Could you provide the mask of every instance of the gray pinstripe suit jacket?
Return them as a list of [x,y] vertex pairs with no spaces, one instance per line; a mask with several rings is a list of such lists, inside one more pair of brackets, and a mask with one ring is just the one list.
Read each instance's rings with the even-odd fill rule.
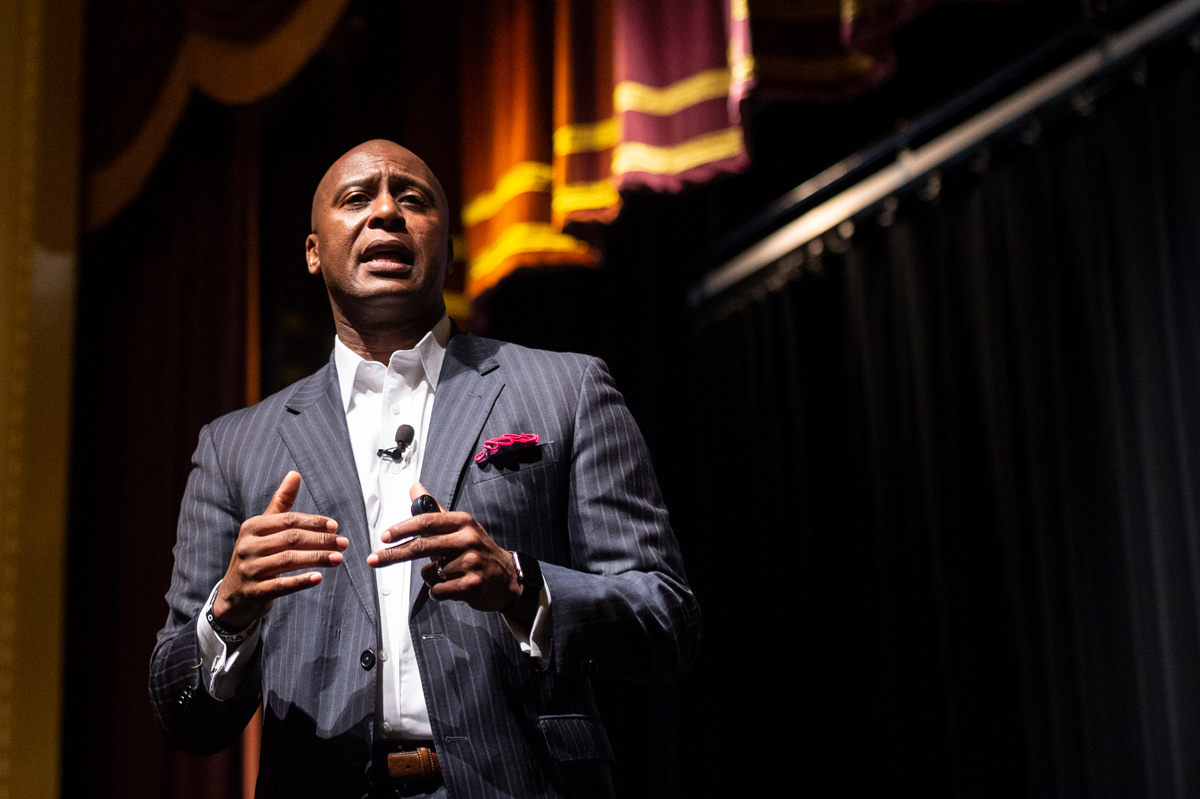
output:
[[[681,675],[695,655],[700,619],[642,438],[601,360],[578,355],[543,352],[460,333],[451,338],[440,378],[420,480],[446,507],[471,512],[502,547],[537,556],[553,596],[551,666],[543,672],[520,649],[498,614],[477,612],[462,603],[430,600],[416,571],[410,624],[448,793],[451,797],[540,797],[611,794],[611,748],[596,711],[588,678],[661,679]],[[378,650],[380,635],[374,576],[364,559],[371,549],[365,512],[332,363],[256,406],[220,418],[202,430],[180,515],[168,617],[152,657],[150,688],[156,716],[167,735],[183,750],[203,754],[223,749],[242,729],[261,700],[265,709],[258,796],[363,796],[372,782],[380,669],[363,669],[360,653]],[[295,510],[332,516],[351,542],[344,563],[315,588],[276,601],[265,622],[255,665],[234,699],[217,703],[200,683],[195,622],[212,587],[224,574],[241,521],[262,512],[286,471],[295,468],[304,479]],[[539,447],[482,468],[471,460],[486,439],[517,431],[538,433]]]

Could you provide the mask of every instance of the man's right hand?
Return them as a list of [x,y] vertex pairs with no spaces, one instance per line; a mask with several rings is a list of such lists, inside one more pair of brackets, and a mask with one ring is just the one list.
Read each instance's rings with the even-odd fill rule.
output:
[[222,626],[234,630],[243,630],[269,612],[273,599],[318,585],[323,578],[320,572],[311,571],[296,575],[281,576],[286,573],[309,568],[337,566],[343,562],[342,551],[348,548],[348,539],[334,534],[338,528],[337,521],[322,516],[289,512],[299,493],[302,478],[297,471],[289,471],[263,514],[247,520],[242,524],[230,563],[214,601],[213,614]]

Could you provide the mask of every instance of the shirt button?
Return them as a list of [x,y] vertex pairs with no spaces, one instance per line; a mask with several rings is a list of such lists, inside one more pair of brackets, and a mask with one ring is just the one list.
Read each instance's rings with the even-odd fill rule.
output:
[[390,409],[393,415],[398,415],[401,411],[401,406],[397,403],[391,405]]
[[392,728],[390,724],[385,722],[381,725],[383,732],[387,733],[391,733]]
[[402,470],[402,465],[398,463],[393,463],[390,469],[391,473],[395,474],[399,474]]
[[376,659],[374,653],[368,649],[362,652],[360,658],[360,664],[364,670],[370,671],[375,664]]
[[385,596],[389,596],[391,592],[390,590],[391,589],[386,587],[381,589],[381,593]]
[[388,659],[388,654],[386,650],[381,649],[379,653],[379,660],[382,662],[386,662]]

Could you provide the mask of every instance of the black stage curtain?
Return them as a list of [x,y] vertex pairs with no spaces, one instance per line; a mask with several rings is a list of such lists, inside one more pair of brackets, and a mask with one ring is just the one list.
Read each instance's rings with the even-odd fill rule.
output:
[[776,272],[698,333],[694,355],[695,468],[712,475],[694,494],[688,568],[705,601],[706,648],[682,689],[683,795],[758,797],[784,784],[811,796],[1194,796],[1200,794],[1200,539],[1198,533],[1200,444],[1200,67],[1191,53],[1169,52],[976,152],[898,202],[863,216],[852,235],[832,236],[783,260]]
[[253,109],[233,110],[195,96],[145,191],[115,222],[82,239],[77,322],[72,480],[69,535],[62,796],[175,798],[228,797],[240,795],[240,760],[236,750],[201,759],[179,753],[160,734],[152,715],[147,689],[150,657],[158,629],[164,624],[178,509],[201,424],[244,406],[248,244],[256,214],[257,136]]

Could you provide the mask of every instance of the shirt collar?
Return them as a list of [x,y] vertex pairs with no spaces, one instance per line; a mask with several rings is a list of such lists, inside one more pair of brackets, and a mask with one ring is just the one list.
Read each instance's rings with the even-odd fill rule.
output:
[[[432,389],[436,390],[438,381],[451,333],[451,323],[449,317],[444,314],[441,318],[413,349],[419,355],[424,372]],[[344,411],[348,411],[353,394],[354,384],[359,367],[366,361],[344,344],[341,339],[335,336],[334,359]]]

